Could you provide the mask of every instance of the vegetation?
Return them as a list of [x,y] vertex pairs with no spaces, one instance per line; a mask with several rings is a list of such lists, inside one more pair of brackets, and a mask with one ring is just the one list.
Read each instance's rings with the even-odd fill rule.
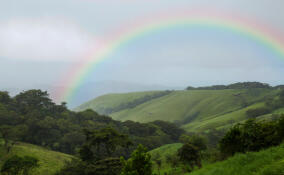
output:
[[30,156],[20,157],[16,155],[13,156],[5,161],[2,167],[1,172],[2,174],[13,175],[27,175],[35,168],[39,166],[38,161],[39,160],[35,158]]
[[129,135],[129,137],[134,143],[133,147],[126,151],[124,155],[129,156],[132,151],[138,144],[142,144],[151,149],[158,147],[164,144],[172,143],[178,141],[178,137],[184,131],[173,124],[168,124],[165,121],[163,125],[153,123],[143,124],[131,121],[121,122],[113,120],[109,117],[100,115],[91,110],[88,110],[80,112],[73,112],[67,109],[65,103],[57,105],[50,100],[47,93],[39,90],[30,90],[21,93],[12,98],[5,92],[0,92],[0,133],[5,142],[5,147],[8,152],[16,142],[20,141],[46,147],[53,150],[71,154],[75,154],[78,149],[82,146],[85,141],[86,137],[83,131],[91,130],[89,131],[99,130],[103,128],[110,127],[120,131],[125,135]]
[[[161,120],[155,120],[155,116],[143,119],[149,123],[141,123],[129,120],[117,121],[107,116],[101,115],[90,109],[79,112],[70,111],[66,107],[66,103],[58,104],[53,103],[46,92],[39,90],[31,90],[22,92],[14,97],[10,97],[7,92],[0,92],[0,156],[1,174],[31,175],[36,174],[49,175],[53,174],[62,175],[90,175],[94,174],[107,175],[152,175],[171,174],[175,175],[189,173],[196,174],[200,173],[209,174],[213,172],[217,174],[233,174],[231,169],[226,167],[221,170],[219,165],[230,166],[234,162],[240,169],[241,174],[270,174],[281,175],[284,157],[275,155],[263,160],[259,160],[258,154],[267,154],[266,149],[281,153],[284,139],[284,90],[280,88],[274,88],[262,83],[253,82],[251,83],[238,83],[226,86],[214,86],[209,90],[198,90],[154,92],[150,95],[145,92],[123,104],[116,102],[114,106],[108,109],[113,110],[112,115],[131,113],[137,110],[154,109],[165,118],[173,116],[169,121]],[[56,152],[48,151],[47,148],[75,155],[71,156]],[[179,127],[187,128],[186,132]],[[23,142],[30,143],[35,145],[24,144]],[[264,164],[264,168],[257,167]],[[246,166],[241,167],[244,162]]]
[[122,158],[123,165],[123,169],[122,170],[121,175],[152,175],[152,167],[151,156],[148,152],[147,154],[147,148],[141,145],[138,145],[137,149],[131,154],[131,158],[126,161]]
[[221,152],[227,156],[231,156],[238,152],[258,151],[262,149],[277,145],[281,143],[283,139],[283,129],[284,125],[281,124],[284,117],[280,120],[272,121],[265,121],[257,122],[254,120],[249,120],[243,124],[236,125],[227,132],[225,136],[221,139],[220,144],[220,148]]
[[245,154],[237,154],[230,158],[224,161],[219,162],[212,164],[205,165],[202,169],[193,172],[188,175],[281,175],[284,173],[283,169],[284,165],[284,146],[283,144],[279,146],[266,149],[259,152],[249,152]]
[[[251,117],[247,116],[247,111],[252,109],[264,107],[269,98],[278,98],[279,96],[280,89],[271,87],[261,83],[246,83],[238,83],[231,86],[230,87],[235,89],[211,90],[196,90],[174,91],[164,96],[147,101],[134,107],[121,110],[110,114],[112,118],[122,121],[130,120],[140,122],[149,122],[159,120],[174,122],[189,132],[204,132],[213,129],[229,128],[233,124],[244,121]],[[148,92],[138,92],[140,93],[116,94],[112,95],[112,94],[96,98],[89,104],[88,108],[114,108],[124,103],[124,100],[128,102],[133,100],[134,97],[141,98],[142,94],[146,94]],[[270,114],[279,109],[275,108],[264,115]],[[262,116],[258,114],[255,118]]]
[[[269,120],[257,121],[253,119],[249,119],[244,123],[236,125],[229,129],[223,138],[219,142],[218,150],[213,148],[208,149],[204,138],[193,134],[182,135],[180,139],[184,144],[180,147],[174,150],[167,146],[167,150],[159,151],[161,148],[150,151],[154,158],[156,154],[162,157],[166,157],[166,161],[163,162],[162,170],[155,160],[158,158],[153,159],[159,172],[174,174],[183,174],[187,172],[200,172],[196,169],[201,169],[200,171],[204,173],[202,164],[205,164],[205,169],[216,162],[221,161],[230,157],[240,153],[250,155],[250,150],[255,152],[281,144],[284,140],[283,134],[284,128],[284,116],[274,120]],[[281,175],[282,170],[280,167],[284,165],[276,161],[277,157],[275,157],[271,160],[271,167],[276,167],[275,171],[268,168],[270,166],[260,172],[269,174],[273,172],[277,175]],[[247,169],[251,167],[245,167],[244,173],[246,170],[248,174],[253,172],[253,170]],[[220,169],[217,171],[213,171],[217,174],[222,174]],[[231,172],[230,167],[225,171]],[[255,166],[248,162],[249,166]],[[168,150],[172,150],[169,155]],[[282,156],[283,161],[284,163],[284,157]],[[255,169],[260,167],[254,167]]]
[[0,140],[1,144],[0,145],[0,167],[2,167],[4,163],[5,162],[10,158],[16,155],[20,157],[31,156],[39,160],[38,161],[39,166],[33,169],[31,173],[29,174],[36,175],[53,175],[63,167],[66,161],[70,161],[73,157],[73,156],[49,150],[42,147],[37,146],[29,144],[17,142],[10,151],[8,154],[4,147],[4,143]]
[[94,100],[92,100],[83,104],[76,108],[74,109],[77,111],[82,111],[88,109],[92,109],[97,112],[101,114],[108,115],[112,113],[120,111],[129,108],[133,108],[148,101],[158,98],[162,97],[171,93],[173,91],[151,91],[149,92],[148,92],[127,93],[123,95],[119,94],[110,94],[101,96]]
[[[195,88],[190,86],[185,89],[187,90],[216,90],[233,89],[250,89],[261,88],[270,89],[272,88],[269,84],[257,82],[238,82],[240,83],[236,83],[228,85],[216,85],[204,87],[199,87]],[[278,88],[277,86],[276,88]]]

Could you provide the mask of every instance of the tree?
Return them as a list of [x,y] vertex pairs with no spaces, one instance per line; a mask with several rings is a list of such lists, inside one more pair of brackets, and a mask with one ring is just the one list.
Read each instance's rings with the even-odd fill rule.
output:
[[206,141],[205,138],[195,134],[191,135],[187,135],[183,134],[180,138],[180,141],[185,144],[188,143],[193,145],[197,148],[198,148],[199,151],[202,151],[207,149]]
[[116,151],[117,147],[120,147],[127,148],[132,144],[127,135],[121,134],[114,129],[109,127],[105,128],[104,128],[97,131],[93,131],[85,130],[86,139],[86,143],[83,145],[81,150],[80,151],[80,155],[83,161],[94,161],[101,160],[107,157],[111,157],[114,152]]
[[4,125],[0,127],[0,132],[2,137],[4,141],[4,146],[7,152],[8,153],[9,153],[15,143],[20,140],[21,137],[25,134],[27,129],[25,125],[19,125],[14,127],[12,126]]
[[237,152],[243,152],[244,150],[242,143],[243,142],[242,137],[242,132],[240,126],[241,125],[237,125],[233,126],[219,142],[220,150],[225,156],[231,156],[235,154]]
[[187,143],[186,142],[178,151],[178,155],[181,161],[185,164],[189,164],[191,169],[192,170],[196,164],[200,169],[202,167],[201,162],[201,157],[198,148],[191,144]]
[[137,148],[131,155],[130,159],[127,160],[127,161],[122,158],[123,169],[122,170],[121,175],[152,175],[152,167],[151,156],[148,152],[147,154],[147,148],[140,144]]
[[54,104],[49,97],[49,95],[45,90],[44,92],[40,90],[30,90],[22,92],[14,97],[17,106],[19,111],[23,114],[28,114],[26,113],[30,112],[34,110],[37,110],[44,114],[48,111],[53,107],[54,107]]
[[281,123],[282,123],[281,119],[278,121],[265,121],[257,122],[253,119],[249,119],[243,124],[239,124],[231,128],[221,140],[219,144],[220,146],[220,151],[226,156],[231,156],[238,152],[256,151],[273,146],[280,144],[282,140],[281,135]]
[[4,162],[3,167],[2,165],[1,173],[9,175],[29,175],[32,170],[37,167],[39,167],[38,160],[37,158],[29,156],[20,157],[16,155],[14,156],[13,156]]

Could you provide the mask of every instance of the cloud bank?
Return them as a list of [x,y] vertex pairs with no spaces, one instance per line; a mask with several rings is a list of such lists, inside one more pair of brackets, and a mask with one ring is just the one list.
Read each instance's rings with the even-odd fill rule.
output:
[[44,18],[30,18],[28,19],[11,19],[0,23],[0,58],[13,59],[23,59],[43,61],[47,61],[51,60],[53,61],[58,60],[63,61],[61,60],[71,61],[75,60],[84,59],[82,58],[95,44],[95,39],[90,34],[85,31],[81,29],[75,24],[64,19]]

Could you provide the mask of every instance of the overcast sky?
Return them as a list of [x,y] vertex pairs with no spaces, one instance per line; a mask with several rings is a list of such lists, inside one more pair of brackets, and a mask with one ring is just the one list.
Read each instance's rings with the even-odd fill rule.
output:
[[[224,10],[259,21],[263,24],[278,31],[284,36],[284,0],[164,0],[0,0],[0,89],[16,88],[20,89],[36,87],[47,87],[66,86],[61,83],[62,76],[78,63],[85,59],[85,55],[101,40],[125,25],[141,18],[165,12],[174,12],[181,8],[190,10],[198,8]],[[167,30],[136,40],[118,51],[111,54],[110,58],[99,65],[86,80],[86,83],[105,81],[119,81],[152,85],[152,84],[176,87],[197,86],[216,84],[225,84],[240,81],[260,81],[269,83],[273,85],[284,84],[284,59],[279,57],[263,46],[254,41],[230,33],[203,29],[196,29],[192,30],[178,28]]]

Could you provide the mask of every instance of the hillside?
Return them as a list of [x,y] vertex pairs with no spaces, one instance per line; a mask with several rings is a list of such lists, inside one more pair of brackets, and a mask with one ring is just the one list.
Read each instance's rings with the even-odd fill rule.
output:
[[35,169],[33,173],[33,175],[52,175],[56,172],[62,168],[65,162],[70,160],[74,157],[73,156],[45,149],[45,148],[25,143],[19,143],[15,145],[9,154],[6,154],[6,153],[3,147],[3,143],[1,141],[0,148],[0,167],[1,167],[4,161],[8,158],[13,155],[24,156],[33,156],[39,159],[39,161],[40,167]]
[[[284,144],[276,147],[272,147],[262,151],[258,152],[251,152],[244,154],[238,154],[224,161],[219,162],[211,164],[205,163],[203,168],[200,169],[188,174],[189,175],[279,175],[284,174],[284,169],[283,171],[284,163]],[[161,158],[162,162],[161,173],[168,172],[173,169],[167,164],[165,159],[166,155],[173,155],[180,148],[182,144],[179,143],[175,144],[170,144],[162,146],[153,150],[149,152],[153,158],[157,153]],[[154,168],[157,173],[157,168],[154,162]],[[177,168],[177,171],[182,172],[181,168]]]
[[124,104],[126,104],[143,98],[149,96],[153,96],[153,95],[161,93],[163,91],[148,91],[146,92],[136,92],[120,94],[109,94],[101,96],[98,97],[81,105],[74,109],[76,111],[82,111],[86,109],[92,109],[97,112],[101,114],[109,114],[111,110],[115,109]]
[[280,175],[284,174],[284,145],[282,145],[275,147],[270,148],[259,152],[251,152],[244,154],[238,154],[224,161],[212,164],[206,165],[201,169],[190,173],[190,175],[217,175],[215,174],[222,175]]
[[[157,98],[151,99],[134,107],[124,109],[114,112],[108,114],[114,119],[123,121],[130,120],[141,122],[148,122],[156,120],[162,120],[180,123],[187,131],[202,131],[212,127],[217,128],[246,119],[245,112],[249,109],[262,106],[264,98],[269,96],[272,97],[279,91],[274,89],[257,88],[255,89],[236,89],[214,90],[196,90],[174,91]],[[142,98],[147,95],[158,92],[139,92],[141,93],[113,94],[100,97],[93,100],[80,106],[77,110],[82,110],[88,108],[90,108],[102,113],[104,108],[111,108],[120,105],[124,103],[128,103],[138,98]]]

